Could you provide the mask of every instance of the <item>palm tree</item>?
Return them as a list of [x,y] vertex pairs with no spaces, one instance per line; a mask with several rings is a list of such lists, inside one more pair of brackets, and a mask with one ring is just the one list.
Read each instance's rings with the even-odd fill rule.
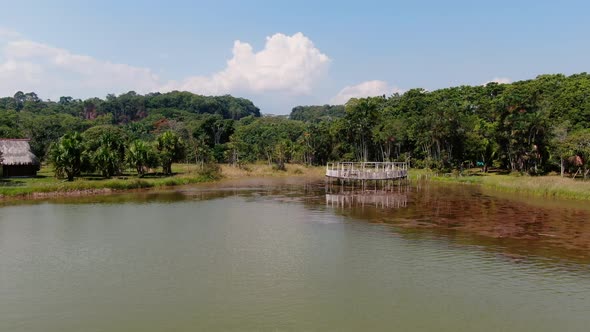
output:
[[170,175],[172,173],[171,168],[172,163],[182,158],[183,150],[183,143],[180,137],[171,131],[167,131],[157,137],[157,148],[160,153],[160,160],[163,168],[163,172],[167,175]]
[[93,156],[93,160],[96,167],[101,173],[102,177],[108,178],[120,172],[119,168],[119,164],[120,160],[118,155],[112,150],[107,146],[102,145],[95,152]]
[[99,139],[100,143],[99,147],[94,153],[93,158],[96,168],[101,171],[101,173],[104,177],[109,178],[114,175],[122,173],[123,163],[125,155],[125,144],[117,137],[109,133],[105,133]]
[[80,134],[76,132],[64,135],[50,150],[49,159],[55,169],[55,173],[57,177],[66,177],[68,181],[73,181],[74,177],[79,175],[81,171],[82,160],[82,156],[84,149],[83,141]]
[[132,168],[136,169],[139,177],[143,177],[147,168],[156,167],[158,163],[157,156],[154,151],[152,146],[140,140],[135,140],[127,150],[126,159],[128,165]]

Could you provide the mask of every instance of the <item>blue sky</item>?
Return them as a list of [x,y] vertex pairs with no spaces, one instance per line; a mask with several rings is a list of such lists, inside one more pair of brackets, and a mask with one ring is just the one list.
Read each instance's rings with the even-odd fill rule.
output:
[[251,98],[265,113],[286,114],[294,105],[307,104],[341,103],[350,97],[389,93],[417,87],[431,89],[466,84],[481,84],[493,80],[506,82],[532,78],[543,73],[572,73],[589,71],[590,63],[590,5],[582,1],[403,1],[200,1],[31,1],[19,0],[0,3],[0,95],[10,95],[19,90],[36,92],[43,98],[57,99],[61,94],[83,98],[133,90],[142,92],[184,89],[203,94],[230,94]]

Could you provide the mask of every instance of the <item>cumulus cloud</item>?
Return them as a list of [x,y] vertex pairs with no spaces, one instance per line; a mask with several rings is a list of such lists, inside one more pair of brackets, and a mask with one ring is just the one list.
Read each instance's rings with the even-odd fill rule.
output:
[[176,81],[164,82],[151,69],[101,60],[87,55],[76,54],[68,50],[25,39],[17,33],[6,29],[0,29],[0,95],[11,95],[18,91],[34,91],[45,97],[56,98],[63,95],[71,95],[76,97],[103,96],[108,93],[120,93],[132,90],[141,93],[157,91],[185,90],[201,94],[213,95],[231,93],[262,94],[266,92],[280,92],[292,95],[308,94],[329,66],[330,60],[328,56],[320,52],[309,38],[300,33],[289,36],[278,33],[267,38],[263,49],[255,52],[250,44],[236,40],[233,47],[233,55],[223,70],[207,76],[192,76]]
[[149,69],[99,60],[90,56],[75,54],[67,50],[28,40],[21,39],[10,41],[6,43],[1,54],[3,59],[0,63],[0,93],[8,96],[17,90],[30,91],[35,91],[49,97],[56,97],[68,94],[77,94],[82,90],[85,95],[102,94],[109,92],[121,92],[131,90],[142,92],[152,91],[158,87],[158,77]]
[[278,33],[267,38],[263,49],[255,53],[250,44],[238,40],[234,42],[232,58],[228,60],[226,68],[209,76],[193,76],[180,81],[172,81],[165,86],[163,90],[186,90],[204,94],[221,94],[236,91],[255,93],[278,91],[296,95],[310,93],[314,84],[327,69],[331,59],[315,47],[312,41],[301,33],[297,33],[291,36]]
[[483,85],[487,85],[489,83],[508,84],[513,82],[512,81],[510,78],[502,77],[496,77],[491,80],[484,83]]
[[330,103],[335,104],[342,104],[346,103],[349,99],[354,98],[360,98],[373,96],[386,95],[388,96],[395,93],[402,93],[403,91],[397,87],[391,86],[385,81],[375,80],[370,81],[366,81],[356,85],[344,87],[339,93],[330,100]]
[[1,27],[0,28],[0,41],[3,40],[11,40],[20,38],[21,36],[19,33],[13,30],[7,28]]

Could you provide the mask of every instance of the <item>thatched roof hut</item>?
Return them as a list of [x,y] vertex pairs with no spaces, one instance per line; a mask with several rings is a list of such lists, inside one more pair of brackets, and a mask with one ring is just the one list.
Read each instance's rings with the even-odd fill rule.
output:
[[30,150],[29,139],[0,139],[0,163],[2,166],[2,174],[4,177],[25,176],[36,176],[36,174],[39,169],[40,163],[38,159]]

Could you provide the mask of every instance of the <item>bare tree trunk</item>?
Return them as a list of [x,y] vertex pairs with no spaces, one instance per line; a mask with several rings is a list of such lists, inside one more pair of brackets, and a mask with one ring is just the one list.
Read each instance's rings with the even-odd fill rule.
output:
[[562,156],[560,159],[560,169],[561,177],[565,176],[564,175],[564,159]]

